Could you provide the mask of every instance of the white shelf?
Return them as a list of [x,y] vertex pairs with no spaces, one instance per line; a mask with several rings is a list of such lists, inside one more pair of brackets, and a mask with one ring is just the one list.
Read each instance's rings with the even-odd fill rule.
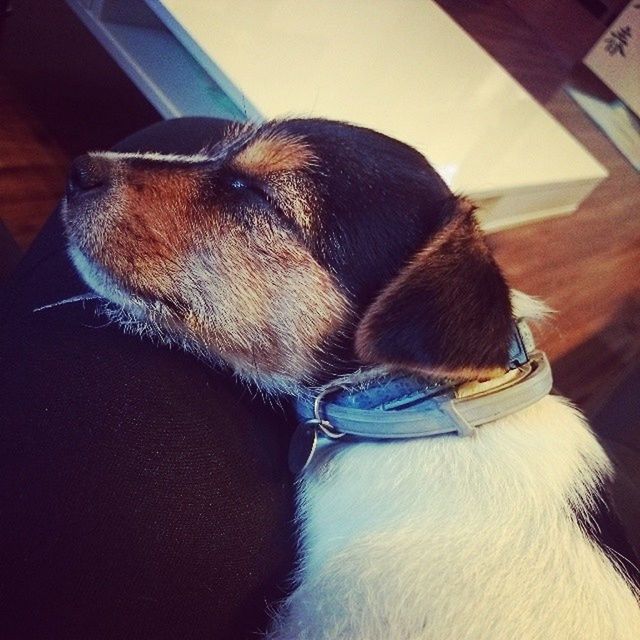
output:
[[200,115],[241,120],[245,117],[213,79],[181,44],[173,34],[155,15],[142,0],[66,0],[73,10],[136,85],[164,118],[178,117],[185,115]]
[[427,0],[214,0],[66,0],[164,117],[209,115],[240,120],[295,116],[326,117],[365,125],[411,144],[426,155],[454,191],[467,194],[484,207],[481,216],[486,230],[496,230],[545,217],[569,213],[608,175],[606,170],[501,67],[434,3]]

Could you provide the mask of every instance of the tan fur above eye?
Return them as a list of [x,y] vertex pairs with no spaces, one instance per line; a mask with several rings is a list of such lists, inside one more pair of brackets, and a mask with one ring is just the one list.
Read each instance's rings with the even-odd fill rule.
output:
[[272,173],[304,169],[314,164],[316,159],[308,144],[301,138],[276,132],[263,137],[257,138],[236,155],[232,162],[233,166],[251,175],[267,175]]

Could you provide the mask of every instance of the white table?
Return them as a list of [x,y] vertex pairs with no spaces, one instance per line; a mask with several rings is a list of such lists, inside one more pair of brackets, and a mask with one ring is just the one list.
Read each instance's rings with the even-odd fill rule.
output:
[[335,118],[369,126],[413,145],[428,157],[454,191],[467,194],[483,205],[482,218],[486,230],[498,229],[547,216],[572,212],[608,172],[481,48],[436,5],[426,0],[136,0],[67,0],[164,116],[210,115],[258,119],[295,115]]

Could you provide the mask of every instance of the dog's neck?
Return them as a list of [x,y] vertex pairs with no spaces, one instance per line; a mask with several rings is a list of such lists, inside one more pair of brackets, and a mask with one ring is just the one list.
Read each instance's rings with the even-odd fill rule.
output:
[[346,438],[382,440],[416,438],[454,433],[464,436],[472,436],[476,427],[512,414],[536,402],[549,393],[552,385],[551,369],[545,355],[535,350],[533,338],[526,324],[518,321],[514,326],[514,336],[507,370],[502,376],[483,382],[476,381],[465,384],[454,384],[445,380],[433,381],[410,375],[394,375],[380,369],[361,371],[334,380],[318,389],[301,394],[295,403],[300,424],[293,436],[290,451],[290,468],[295,473],[299,473],[309,465],[319,440],[337,441]]

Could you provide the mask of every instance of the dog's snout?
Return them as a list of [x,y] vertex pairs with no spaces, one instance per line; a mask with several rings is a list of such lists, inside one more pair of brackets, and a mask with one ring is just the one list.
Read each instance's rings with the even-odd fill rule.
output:
[[104,158],[83,155],[76,159],[72,164],[69,176],[67,188],[67,194],[72,197],[83,193],[97,190],[108,185],[111,177],[112,169],[110,161]]

